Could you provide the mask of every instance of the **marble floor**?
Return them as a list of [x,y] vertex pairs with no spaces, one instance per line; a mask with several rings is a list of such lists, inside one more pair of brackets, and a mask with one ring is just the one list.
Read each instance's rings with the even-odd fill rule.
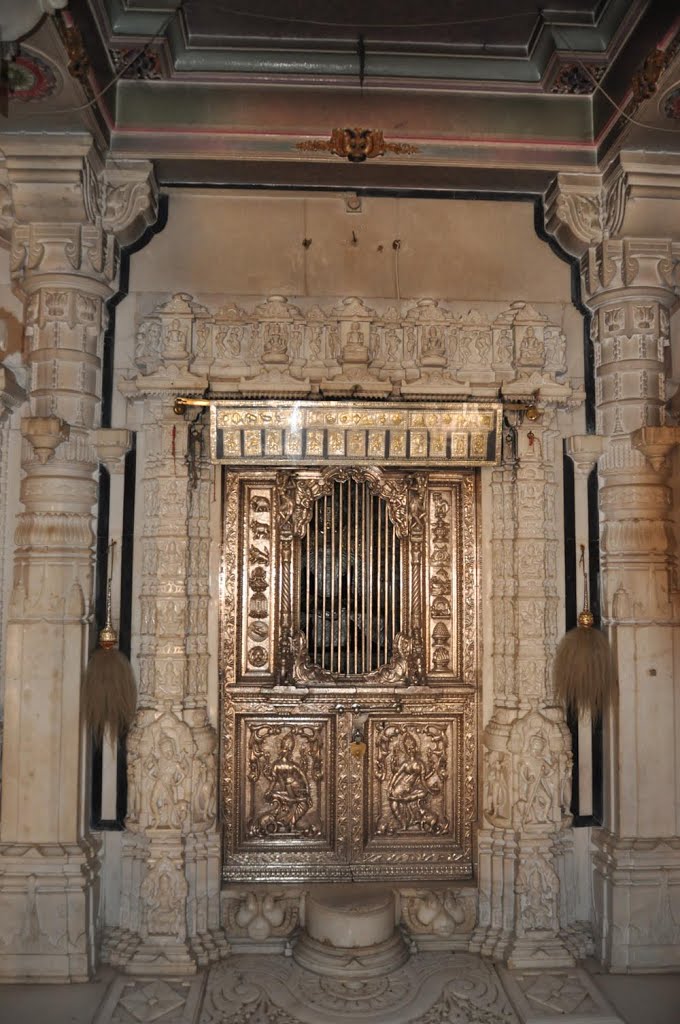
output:
[[422,953],[412,957],[404,966],[386,976],[364,980],[323,978],[308,971],[284,956],[236,955],[193,979],[131,979],[104,967],[92,983],[84,985],[0,985],[0,1024],[187,1024],[349,1024],[360,1021],[373,1024],[551,1024],[556,1021],[601,1024],[680,1024],[680,974],[623,976],[601,974],[595,963],[567,972],[507,972],[473,955],[460,953]]

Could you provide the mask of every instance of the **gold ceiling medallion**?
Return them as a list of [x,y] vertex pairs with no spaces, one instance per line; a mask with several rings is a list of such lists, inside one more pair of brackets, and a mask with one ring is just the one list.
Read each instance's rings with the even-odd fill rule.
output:
[[333,129],[329,140],[307,140],[297,143],[297,149],[308,151],[326,151],[334,154],[351,162],[360,162],[383,155],[388,152],[399,154],[409,154],[419,152],[419,147],[410,144],[385,142],[382,130],[364,129],[356,128]]

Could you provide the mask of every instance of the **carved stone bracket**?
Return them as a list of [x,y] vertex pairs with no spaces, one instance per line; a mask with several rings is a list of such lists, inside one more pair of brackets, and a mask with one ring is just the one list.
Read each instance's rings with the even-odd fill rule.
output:
[[574,255],[582,255],[588,247],[617,234],[623,221],[628,188],[626,178],[620,165],[613,165],[609,173],[559,173],[545,198],[545,222],[547,231],[554,235],[566,251]]
[[111,474],[119,474],[123,472],[125,455],[130,449],[132,436],[131,431],[123,428],[98,428],[95,433],[95,444],[98,458],[106,467]]
[[654,470],[659,473],[668,468],[667,458],[670,453],[680,442],[680,426],[661,426],[657,427],[645,426],[633,432],[631,436],[632,447],[642,452]]
[[574,435],[566,440],[566,450],[574,465],[575,471],[578,476],[587,478],[606,447],[606,439],[599,435],[588,434],[586,435]]
[[593,246],[623,235],[643,239],[668,238],[676,242],[680,240],[674,218],[668,217],[667,200],[680,198],[680,179],[675,158],[659,154],[653,161],[636,153],[623,151],[603,172],[560,173],[546,194],[544,202],[546,230],[555,237],[566,252],[581,257]]
[[152,164],[148,161],[107,161],[103,181],[104,196],[102,216],[102,225],[104,229],[114,234],[120,244],[126,246],[137,240],[149,226],[155,222],[158,212],[158,188],[155,178]]
[[70,425],[57,416],[49,416],[47,417],[28,417],[23,420],[21,426],[22,434],[31,444],[40,463],[44,464],[53,457],[55,450],[60,444],[69,439],[70,433]]

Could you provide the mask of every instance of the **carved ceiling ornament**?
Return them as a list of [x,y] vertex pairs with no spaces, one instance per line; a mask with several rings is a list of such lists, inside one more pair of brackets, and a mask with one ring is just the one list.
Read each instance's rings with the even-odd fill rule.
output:
[[411,144],[385,142],[382,130],[353,127],[332,129],[330,140],[305,140],[297,143],[297,148],[304,151],[326,151],[355,163],[363,162],[367,159],[383,156],[387,152],[398,154],[411,154],[419,152],[419,147]]
[[37,152],[29,137],[4,138],[0,152],[0,231],[12,244],[12,274],[19,279],[27,271],[34,273],[70,273],[74,271],[109,283],[115,278],[118,268],[116,244],[131,245],[156,218],[158,190],[151,163],[147,161],[103,162],[89,137],[70,142],[49,143]]
[[634,74],[631,81],[631,85],[634,102],[638,104],[649,98],[656,92],[659,80],[669,63],[669,53],[657,48],[648,54],[641,69]]

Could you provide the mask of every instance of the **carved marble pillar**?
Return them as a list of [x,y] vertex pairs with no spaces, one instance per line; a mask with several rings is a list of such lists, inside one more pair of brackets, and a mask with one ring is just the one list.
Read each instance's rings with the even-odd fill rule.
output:
[[[599,955],[614,969],[680,965],[680,816],[677,811],[677,774],[675,765],[680,738],[674,712],[680,660],[680,606],[667,455],[680,440],[680,428],[664,424],[666,348],[669,343],[669,308],[676,299],[658,269],[668,257],[668,245],[608,241],[589,251],[584,268],[584,287],[594,313],[591,332],[595,350],[598,427],[609,441],[599,463],[604,622],[610,625],[618,669],[619,688],[610,723],[617,742],[613,748],[606,829],[596,836],[595,891],[599,930]],[[655,749],[652,772],[646,768],[651,748]]]
[[123,843],[123,877],[120,928],[108,937],[108,958],[131,973],[189,974],[224,953],[226,945],[219,927],[220,849],[216,823],[217,734],[207,718],[207,668],[210,469],[205,458],[201,426],[180,421],[173,411],[173,395],[148,396],[144,405],[144,423],[139,439],[143,468],[142,497],[144,513],[141,552],[140,628],[138,649],[140,690],[138,713],[128,741],[128,830]]
[[[67,139],[4,138],[3,186],[11,212],[12,273],[25,298],[25,359],[29,369],[30,407],[20,426],[23,435],[21,504],[15,539],[14,586],[9,610],[5,665],[6,706],[0,858],[0,916],[2,920],[0,975],[5,978],[33,977],[43,980],[86,980],[94,965],[99,862],[96,845],[87,832],[83,779],[83,735],[80,725],[80,685],[87,651],[92,602],[94,537],[93,514],[96,502],[94,431],[98,425],[105,302],[116,288],[118,263],[117,229],[134,231],[134,226],[112,210],[106,172],[87,135]],[[150,199],[149,164],[142,164],[135,178]],[[149,201],[134,213],[138,230],[146,226]]]
[[478,833],[479,883],[478,921],[471,948],[501,958],[506,955],[514,927],[514,876],[516,868],[516,841],[510,820],[511,798],[511,763],[507,748],[510,726],[517,716],[518,702],[515,669],[517,650],[517,579],[515,575],[515,535],[517,523],[517,495],[516,464],[507,459],[504,464],[491,472],[492,528],[491,547],[491,574],[493,582],[491,597],[491,612],[493,635],[493,664],[494,710],[484,735],[482,791],[483,795],[483,819]]
[[556,432],[549,427],[553,413],[546,410],[541,424],[523,424],[517,435],[517,461],[494,471],[492,482],[493,518],[493,610],[495,645],[494,712],[484,734],[484,825],[479,834],[480,864],[480,916],[473,946],[488,954],[506,958],[512,967],[570,966],[574,960],[565,940],[569,909],[563,892],[570,850],[567,807],[571,765],[570,740],[562,709],[554,705],[551,679],[552,659],[557,640],[557,609],[556,565],[558,546],[556,511],[558,488],[556,469]]
[[603,175],[560,175],[547,199],[547,224],[566,250],[580,258],[583,297],[593,312],[591,332],[595,355],[597,428],[604,444],[599,464],[603,623],[608,627],[618,671],[618,690],[605,722],[606,742],[605,827],[594,832],[594,908],[597,954],[613,971],[677,968],[680,963],[680,819],[677,770],[680,735],[676,706],[680,671],[680,609],[667,455],[680,440],[678,428],[667,423],[665,410],[670,311],[678,296],[680,245],[676,207],[680,198],[680,178],[674,168],[624,152]]

